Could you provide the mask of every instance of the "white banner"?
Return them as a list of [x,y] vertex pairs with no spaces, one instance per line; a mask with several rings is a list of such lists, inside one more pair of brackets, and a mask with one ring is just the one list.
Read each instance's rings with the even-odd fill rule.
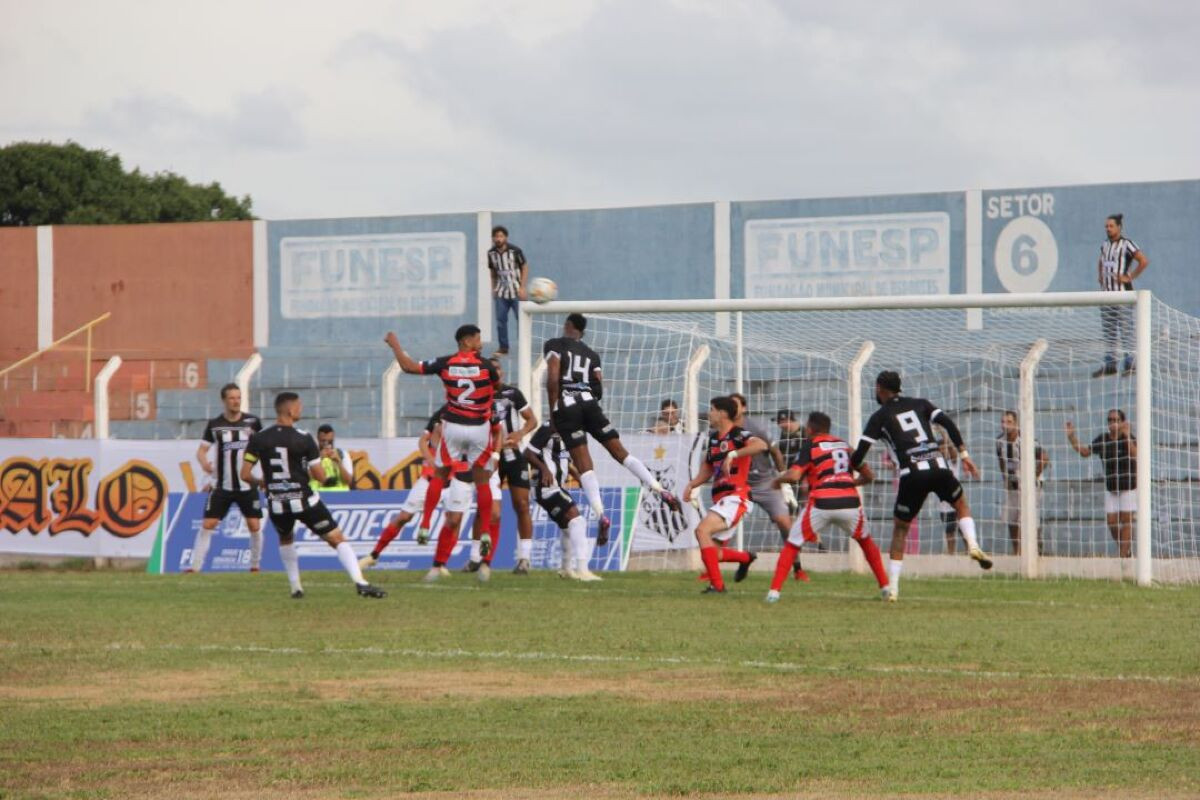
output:
[[747,221],[744,228],[745,298],[802,297],[834,297],[948,294],[951,257],[949,215],[944,212],[923,212],[816,218],[760,219]]
[[347,318],[444,315],[459,315],[465,312],[467,276],[466,235],[460,232],[413,233],[283,238],[280,243],[280,269],[281,315],[286,319]]

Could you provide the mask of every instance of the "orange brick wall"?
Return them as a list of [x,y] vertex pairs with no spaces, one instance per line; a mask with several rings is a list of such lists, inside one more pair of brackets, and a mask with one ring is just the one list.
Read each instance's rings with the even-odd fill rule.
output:
[[37,349],[37,274],[36,229],[31,227],[17,228],[0,228],[0,364],[11,362]]

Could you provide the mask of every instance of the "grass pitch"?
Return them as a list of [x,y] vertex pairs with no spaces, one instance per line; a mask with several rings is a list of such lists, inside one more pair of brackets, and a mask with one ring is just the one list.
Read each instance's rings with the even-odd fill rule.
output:
[[1109,583],[994,580],[907,580],[899,605],[882,605],[867,577],[818,574],[809,586],[790,582],[779,606],[763,605],[767,579],[758,573],[723,597],[702,597],[692,574],[625,574],[584,586],[541,573],[525,579],[499,573],[483,588],[462,574],[429,588],[408,573],[374,575],[392,595],[384,601],[360,600],[340,573],[306,574],[307,599],[291,601],[282,575],[153,576],[132,573],[0,572],[0,796],[51,798],[206,797],[216,798],[535,797],[739,796],[816,797],[956,796],[1152,797],[1200,795],[1200,587],[1143,589]]

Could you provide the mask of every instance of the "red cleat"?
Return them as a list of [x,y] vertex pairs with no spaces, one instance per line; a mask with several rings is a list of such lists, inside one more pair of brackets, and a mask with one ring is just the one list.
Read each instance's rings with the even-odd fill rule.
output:
[[257,573],[261,571],[260,567],[253,567],[253,566],[248,570],[252,573]]
[[197,571],[196,570],[190,567],[183,570],[184,575],[185,574],[193,574]]
[[809,577],[805,570],[801,569],[794,569],[793,576],[794,580],[805,582],[810,582]]

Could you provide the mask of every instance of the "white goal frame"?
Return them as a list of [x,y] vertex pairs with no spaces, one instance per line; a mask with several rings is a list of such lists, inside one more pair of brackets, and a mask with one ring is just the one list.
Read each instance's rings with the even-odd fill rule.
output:
[[[708,312],[734,315],[732,335],[738,352],[737,377],[742,377],[742,312],[902,310],[945,309],[1024,308],[1134,306],[1137,368],[1135,375],[1136,439],[1149,450],[1153,445],[1151,291],[1139,290],[1128,292],[1080,292],[895,296],[884,297],[654,300],[590,301],[558,301],[541,304],[521,302],[518,317],[518,386],[528,398],[541,397],[534,385],[534,356],[531,342],[534,315],[667,313],[684,312]],[[1153,580],[1152,551],[1152,457],[1137,458],[1137,508],[1135,534],[1136,581],[1141,586],[1150,586]],[[1032,578],[1039,576],[1041,556],[1037,555],[1037,500],[1034,453],[1022,453],[1020,488],[1023,509],[1021,575]],[[848,418],[851,422],[850,445],[856,445],[862,422],[861,370],[875,345],[868,341],[849,367]],[[1033,412],[1036,367],[1048,344],[1043,339],[1035,342],[1021,364],[1019,406],[1023,412]],[[1022,448],[1033,447],[1035,419],[1033,413],[1020,414]],[[689,370],[684,397],[697,398],[696,371]],[[861,557],[851,548],[851,569],[862,570]]]

